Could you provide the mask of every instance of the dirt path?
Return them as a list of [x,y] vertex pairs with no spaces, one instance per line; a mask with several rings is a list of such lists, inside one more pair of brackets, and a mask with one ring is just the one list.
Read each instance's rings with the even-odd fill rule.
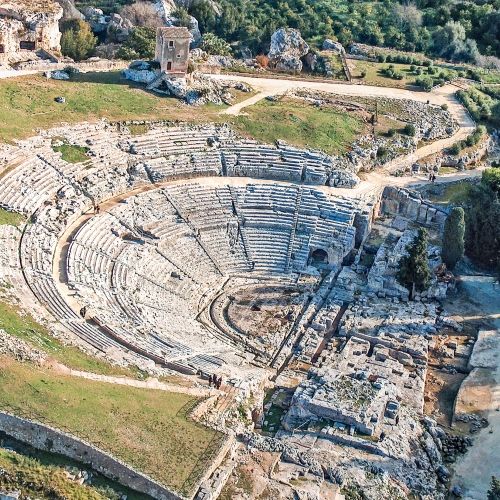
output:
[[240,114],[246,107],[250,106],[271,95],[280,94],[292,89],[310,89],[350,96],[381,97],[411,100],[439,105],[446,104],[450,112],[459,125],[458,131],[450,137],[435,141],[418,149],[413,153],[397,158],[384,167],[385,172],[390,172],[410,166],[418,160],[440,151],[467,137],[475,129],[475,124],[471,117],[455,96],[458,87],[451,84],[446,85],[431,92],[413,91],[397,88],[322,82],[250,77],[227,75],[211,75],[220,80],[236,80],[245,82],[257,90],[257,94],[226,109],[221,113],[235,116]]
[[[477,390],[481,389],[480,403],[483,409],[483,415],[489,420],[489,426],[481,430],[474,440],[473,446],[456,463],[453,484],[458,484],[463,488],[464,494],[463,498],[469,500],[485,500],[492,474],[500,477],[500,368],[500,296],[500,286],[493,277],[468,275],[461,277],[461,284],[467,292],[471,301],[474,305],[474,319],[478,314],[484,322],[486,327],[496,329],[496,342],[491,343],[491,350],[497,353],[489,352],[489,356],[497,359],[496,368],[481,371],[488,376],[480,378],[475,378],[474,384],[480,383],[480,387],[471,387],[471,397],[477,397]],[[468,314],[465,319],[470,320]]]
[[103,375],[72,369],[60,363],[53,363],[50,367],[52,370],[59,374],[82,378],[90,380],[118,385],[122,385],[145,389],[152,389],[176,393],[181,393],[199,397],[207,397],[221,394],[216,389],[212,389],[201,387],[192,387],[162,382],[155,378],[149,378],[145,380],[139,380],[128,377]]

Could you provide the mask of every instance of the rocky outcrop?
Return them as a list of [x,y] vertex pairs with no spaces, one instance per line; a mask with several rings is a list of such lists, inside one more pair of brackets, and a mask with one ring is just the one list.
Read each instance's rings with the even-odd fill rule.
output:
[[83,19],[86,17],[75,7],[73,0],[57,0],[58,4],[62,7],[63,11],[63,19]]
[[331,51],[337,54],[345,54],[345,50],[341,43],[329,39],[325,39],[324,43],[323,41],[322,49],[325,50]]
[[0,55],[0,62],[16,62],[28,59],[39,50],[60,52],[60,41],[61,35],[58,22],[62,18],[63,10],[59,4],[50,0],[39,4],[23,0],[15,2],[9,0],[0,4],[0,43],[4,49]]
[[281,28],[274,33],[271,38],[271,43],[269,53],[270,63],[273,68],[279,71],[294,72],[301,72],[303,65],[302,59],[309,51],[309,45],[303,40],[299,31],[295,29]]

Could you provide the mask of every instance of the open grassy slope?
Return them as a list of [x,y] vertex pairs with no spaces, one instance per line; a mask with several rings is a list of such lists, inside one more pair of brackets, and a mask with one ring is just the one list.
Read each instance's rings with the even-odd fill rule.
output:
[[213,439],[220,440],[220,434],[189,419],[184,410],[196,401],[191,396],[163,391],[149,390],[92,381],[53,373],[49,370],[22,363],[3,357],[0,361],[0,408],[5,408],[70,432],[91,442],[166,485],[180,491],[185,481],[191,474],[198,460],[206,461],[209,457],[202,454]]
[[[60,81],[48,79],[38,75],[13,79],[0,80],[0,142],[11,141],[15,138],[27,137],[34,134],[37,128],[48,128],[66,122],[71,123],[102,118],[113,120],[140,119],[170,119],[200,121],[217,115],[218,108],[211,106],[199,108],[194,114],[193,109],[172,98],[162,97],[145,91],[144,86],[138,86],[121,78],[119,71],[107,73],[95,73],[77,74],[69,81]],[[67,98],[63,105],[54,101],[58,95]]]
[[16,451],[5,449],[0,449],[0,467],[3,472],[0,476],[0,491],[21,491],[24,499],[28,497],[43,500],[65,499],[74,500],[119,500],[124,493],[129,500],[145,500],[145,495],[136,492],[114,482],[98,474],[92,474],[91,484],[81,485],[66,476],[68,469],[73,474],[82,469],[88,471],[88,467],[82,467],[81,464],[56,454],[47,453],[18,443],[14,443],[9,439],[6,444],[14,447]]
[[322,109],[301,101],[284,98],[278,101],[261,101],[256,104],[245,109],[245,114],[237,117],[235,123],[237,130],[243,134],[271,144],[277,140],[283,140],[298,147],[309,147],[322,150],[331,154],[344,152],[363,129],[362,121],[349,113],[330,109]]

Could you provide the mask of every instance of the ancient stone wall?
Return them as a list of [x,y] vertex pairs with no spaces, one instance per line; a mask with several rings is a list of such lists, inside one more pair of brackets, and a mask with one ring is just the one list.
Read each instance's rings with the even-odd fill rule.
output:
[[383,192],[380,209],[381,215],[400,216],[423,225],[432,226],[442,229],[447,216],[447,212],[423,199],[416,193],[413,193],[405,189],[389,186],[387,186]]
[[27,443],[38,449],[63,455],[88,465],[105,476],[131,488],[159,500],[176,500],[182,498],[165,487],[101,450],[77,438],[45,425],[12,415],[5,412],[0,412],[0,430],[19,441]]

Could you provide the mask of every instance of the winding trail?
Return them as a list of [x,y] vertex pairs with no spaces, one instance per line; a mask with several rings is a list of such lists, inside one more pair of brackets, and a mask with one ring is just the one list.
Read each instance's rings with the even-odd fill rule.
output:
[[269,96],[277,94],[281,94],[294,89],[309,89],[349,96],[374,97],[381,97],[411,100],[438,105],[446,104],[450,112],[459,125],[457,132],[450,137],[438,140],[419,148],[415,152],[405,156],[399,157],[385,165],[383,171],[390,172],[410,166],[418,160],[439,152],[468,136],[475,129],[475,123],[468,113],[455,96],[457,89],[456,85],[450,84],[438,88],[431,92],[415,91],[398,88],[363,85],[319,82],[303,80],[293,80],[227,75],[212,75],[212,78],[225,81],[232,80],[240,81],[248,84],[258,91],[256,94],[224,110],[222,114],[236,116],[242,114],[244,109],[259,102]]

